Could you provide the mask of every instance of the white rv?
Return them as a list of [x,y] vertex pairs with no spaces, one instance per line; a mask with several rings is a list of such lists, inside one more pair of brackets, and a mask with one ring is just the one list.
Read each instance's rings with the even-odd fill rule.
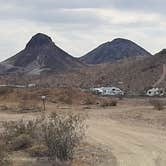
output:
[[103,96],[119,96],[117,95],[123,96],[124,94],[124,92],[118,88],[116,87],[102,87],[100,88],[92,88],[91,91],[97,94],[101,94]]
[[164,96],[165,95],[165,91],[163,89],[155,88],[151,88],[153,89],[149,89],[146,93],[146,95],[151,97],[156,96]]

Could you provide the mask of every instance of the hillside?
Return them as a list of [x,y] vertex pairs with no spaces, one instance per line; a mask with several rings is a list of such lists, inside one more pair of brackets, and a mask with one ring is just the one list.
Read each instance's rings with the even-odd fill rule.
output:
[[134,57],[147,56],[151,56],[151,54],[147,51],[141,47],[139,46],[135,43],[129,40],[125,39],[117,38],[119,39],[114,39],[113,41],[109,42],[107,42],[101,45],[95,49],[91,51],[87,54],[80,58],[81,61],[88,64],[99,64],[109,62],[114,62],[118,60],[124,59],[125,58]]
[[[145,90],[153,86],[160,78],[162,74],[163,76],[163,66],[166,62],[166,51],[164,50],[153,56],[143,57],[138,59],[132,58],[121,60],[115,63],[110,63],[95,65],[88,68],[84,68],[78,71],[72,72],[65,74],[66,73],[55,74],[57,73],[47,75],[46,77],[44,76],[39,79],[35,79],[36,82],[40,84],[45,85],[47,84],[51,86],[62,87],[78,87],[85,88],[105,86],[114,86],[119,87],[129,94],[137,94],[144,93]],[[159,87],[165,87],[166,85],[166,79],[164,79],[156,86]]]
[[54,43],[50,37],[44,34],[40,33],[39,33],[34,36],[31,39],[27,44],[24,50],[23,50],[14,56],[10,58],[3,62],[4,66],[6,64],[23,69],[24,72],[32,74],[40,74],[40,72],[45,71],[51,70],[52,71],[61,71],[70,70],[74,68],[78,68],[83,66],[83,64],[77,59],[73,57],[54,44]]

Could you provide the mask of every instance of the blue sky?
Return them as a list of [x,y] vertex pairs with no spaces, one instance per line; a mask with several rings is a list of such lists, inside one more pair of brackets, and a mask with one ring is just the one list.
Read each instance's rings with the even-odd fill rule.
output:
[[155,53],[166,47],[166,12],[165,8],[166,4],[166,0],[141,0],[137,1],[131,0],[0,0],[0,60],[3,60],[15,54],[24,48],[26,44],[33,35],[39,32],[45,33],[51,37],[55,43],[73,56],[78,57],[83,55],[103,42],[110,41],[118,37],[130,39],[137,43],[152,53]]

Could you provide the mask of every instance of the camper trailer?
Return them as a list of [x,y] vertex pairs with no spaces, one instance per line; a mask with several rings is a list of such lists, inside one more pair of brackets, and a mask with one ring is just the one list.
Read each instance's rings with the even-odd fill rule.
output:
[[102,87],[100,88],[92,88],[91,91],[96,94],[99,94],[103,96],[123,96],[124,94],[124,92],[118,88],[116,87]]
[[158,88],[151,88],[153,89],[149,89],[146,93],[146,95],[151,97],[156,96],[164,96],[165,94],[165,93],[164,89]]

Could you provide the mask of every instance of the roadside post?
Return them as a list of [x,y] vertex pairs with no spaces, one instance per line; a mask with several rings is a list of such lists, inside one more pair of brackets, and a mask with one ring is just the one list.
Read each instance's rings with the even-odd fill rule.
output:
[[45,113],[46,110],[46,96],[41,96],[42,101],[43,105],[43,109]]

